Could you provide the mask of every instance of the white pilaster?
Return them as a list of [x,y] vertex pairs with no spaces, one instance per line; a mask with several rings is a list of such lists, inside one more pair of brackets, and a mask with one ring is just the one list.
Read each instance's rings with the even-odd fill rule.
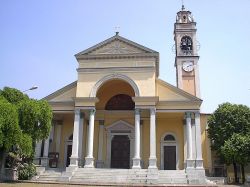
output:
[[196,168],[203,168],[203,161],[202,154],[202,150],[201,143],[202,145],[201,136],[200,121],[200,114],[201,113],[197,112],[195,114],[195,125],[196,133],[195,138],[196,136]]
[[99,120],[99,134],[98,149],[98,160],[96,162],[96,167],[98,168],[102,168],[104,167],[103,154],[103,144],[104,128],[104,120]]
[[79,156],[78,158],[79,148],[79,134],[80,130],[79,132],[80,124],[80,109],[76,109],[75,111],[74,124],[73,135],[72,150],[72,154],[70,158],[70,167],[76,167],[78,166],[78,162]]
[[62,124],[57,122],[56,125],[56,152],[60,152],[61,137],[61,134]]
[[198,63],[195,64],[195,70],[194,68],[195,74],[195,85],[196,91],[195,89],[196,93],[196,97],[201,98],[200,91],[200,83],[199,74],[199,70]]
[[133,164],[132,169],[139,169],[141,168],[140,163],[140,111],[139,109],[135,109],[135,148],[134,153]]
[[94,161],[93,152],[94,136],[94,128],[95,112],[97,110],[93,109],[91,110],[90,111],[89,123],[88,134],[88,141],[87,152],[87,156],[85,158],[85,166],[83,167],[88,168],[94,168]]
[[83,166],[83,159],[84,161],[83,156],[83,149],[82,151],[83,143],[83,137],[84,121],[84,115],[82,112],[80,115],[80,119],[79,134],[79,150],[78,155],[79,161],[78,166],[81,167]]
[[177,87],[181,89],[183,89],[182,73],[182,64],[181,63],[177,63],[177,77],[178,75],[177,80]]
[[192,134],[191,119],[191,114],[192,113],[188,112],[186,114],[186,127],[187,137],[186,135],[187,139],[187,161],[186,159],[187,168],[193,168],[194,166],[194,162],[192,156],[193,151],[192,148]]
[[155,114],[156,116],[156,110],[155,108],[151,108],[150,111],[150,152],[149,163],[149,167],[147,168],[152,169],[157,169],[157,165],[156,150],[156,119]]

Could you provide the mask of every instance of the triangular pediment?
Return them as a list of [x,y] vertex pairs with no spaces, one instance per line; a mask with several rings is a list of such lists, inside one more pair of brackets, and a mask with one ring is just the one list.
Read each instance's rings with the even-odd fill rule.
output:
[[106,128],[108,131],[123,131],[132,130],[133,132],[134,128],[134,127],[128,123],[122,120],[120,120],[116,122]]
[[113,55],[135,54],[153,54],[158,55],[158,52],[136,43],[132,41],[118,35],[116,35],[106,40],[75,55],[76,57],[77,58],[88,55]]
[[48,100],[46,101],[51,102],[68,102],[72,101],[73,103],[73,99],[71,99],[76,97],[76,91],[77,83],[76,81],[56,91],[42,99]]
[[202,100],[188,93],[183,90],[176,87],[160,79],[156,79],[157,95],[159,97],[159,101],[165,101],[186,102],[202,102]]

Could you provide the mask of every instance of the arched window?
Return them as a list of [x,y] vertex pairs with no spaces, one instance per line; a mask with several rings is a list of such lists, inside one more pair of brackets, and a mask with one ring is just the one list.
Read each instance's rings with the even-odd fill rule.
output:
[[169,134],[164,137],[164,141],[175,141],[175,137],[172,135]]
[[107,103],[105,107],[105,110],[134,110],[135,106],[135,104],[131,97],[131,96],[123,94],[119,94],[114,96],[113,96]]

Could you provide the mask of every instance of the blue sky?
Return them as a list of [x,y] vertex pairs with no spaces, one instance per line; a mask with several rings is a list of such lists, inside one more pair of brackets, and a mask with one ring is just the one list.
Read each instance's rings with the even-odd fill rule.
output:
[[[0,5],[0,87],[8,86],[24,90],[34,85],[38,85],[38,89],[26,93],[30,96],[39,99],[76,80],[77,76],[76,70],[78,63],[73,55],[114,35],[114,27],[119,26],[120,35],[159,52],[160,56],[160,78],[176,86],[174,62],[174,54],[171,49],[174,43],[173,32],[176,14],[181,8],[181,0],[128,0],[124,1],[114,0],[76,0],[72,1],[60,0],[45,0],[41,1],[27,0],[1,0]],[[219,0],[202,1],[194,0],[184,0],[185,7],[192,12],[197,23],[197,36],[201,46],[199,53],[200,57],[199,63],[200,69],[201,96],[203,100],[202,112],[213,112],[219,104],[228,101],[233,103],[250,105],[250,61],[248,56],[250,52],[250,21],[249,16],[250,0],[241,0],[237,1]]]

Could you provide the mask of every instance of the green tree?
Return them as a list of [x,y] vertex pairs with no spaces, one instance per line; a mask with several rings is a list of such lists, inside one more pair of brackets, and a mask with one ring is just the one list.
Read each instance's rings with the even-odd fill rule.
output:
[[50,107],[46,101],[41,101],[33,100],[29,99],[31,100],[25,100],[21,101],[18,105],[19,119],[19,124],[21,128],[23,131],[31,136],[34,142],[47,138],[49,134],[51,126],[52,112]]
[[52,111],[50,107],[46,101],[40,100],[31,99],[20,91],[13,88],[6,87],[2,90],[0,90],[0,153],[4,154],[7,151],[12,158],[14,163],[17,160],[32,160],[33,152],[34,154],[35,143],[40,140],[47,138],[51,129]]
[[19,141],[20,143],[21,135],[21,130],[18,125],[18,113],[16,107],[7,101],[4,97],[0,96],[0,154],[1,168],[2,170],[5,158],[5,153],[11,150],[12,146],[18,144]]
[[242,169],[242,180],[244,184],[245,180],[245,173],[244,166],[248,164],[250,161],[250,135],[244,135],[246,136],[239,134],[233,134],[233,136],[225,142],[224,147],[223,145],[221,151],[224,157],[227,164],[236,163],[240,164]]
[[[226,103],[219,105],[219,106],[216,110],[210,117],[208,121],[208,133],[209,137],[211,140],[211,145],[212,149],[216,151],[217,155],[222,159],[225,159],[223,152],[222,154],[222,149],[226,141],[231,138],[234,133],[244,135],[248,135],[250,132],[250,108],[244,105],[239,105],[227,103]],[[236,165],[236,161],[233,162],[234,167],[235,181],[238,182],[237,172]]]

